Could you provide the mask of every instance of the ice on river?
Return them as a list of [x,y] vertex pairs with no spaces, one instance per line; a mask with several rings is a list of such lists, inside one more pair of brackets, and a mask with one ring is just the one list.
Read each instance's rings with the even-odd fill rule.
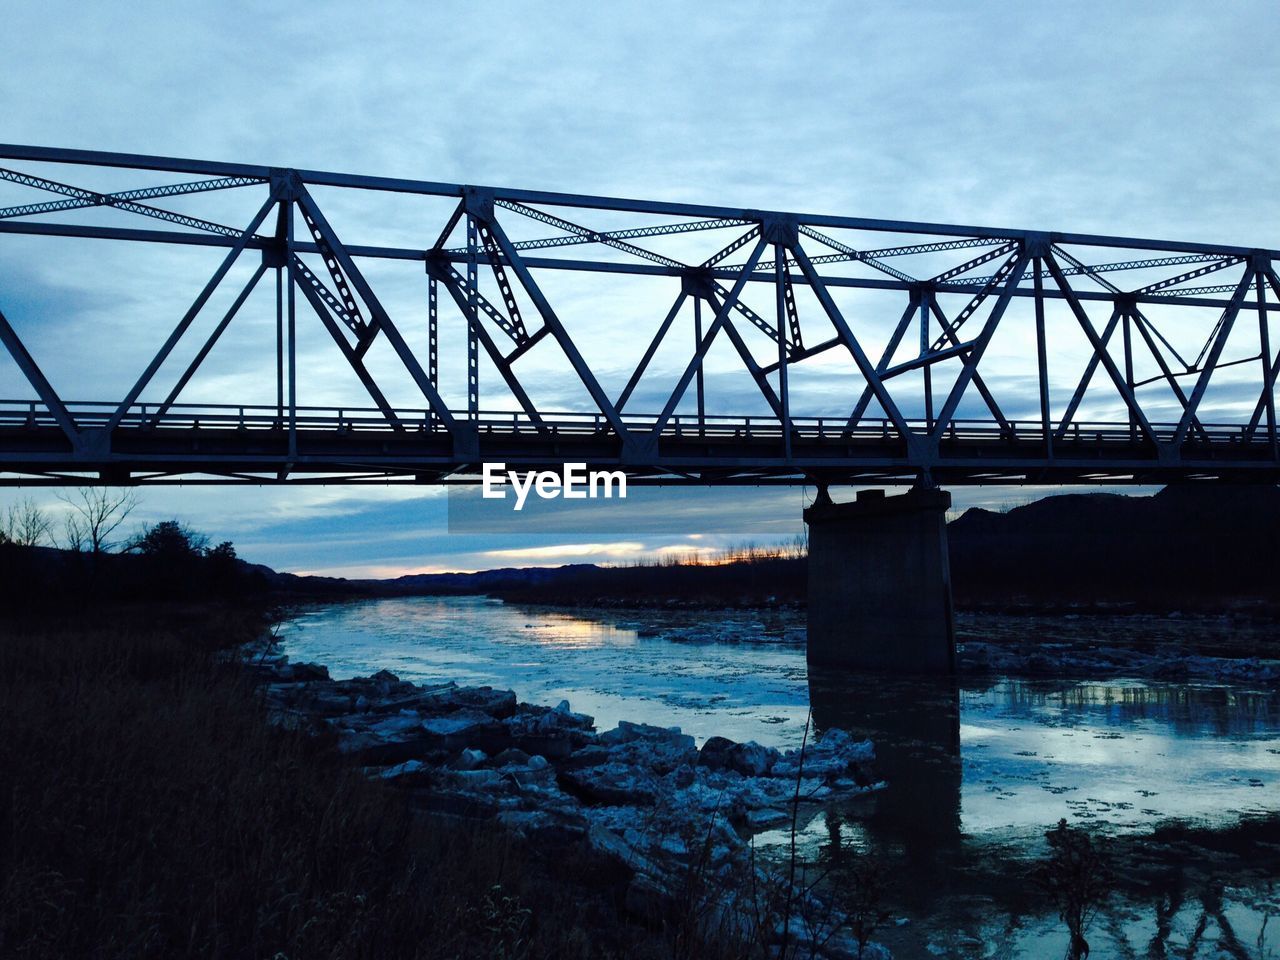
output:
[[[1169,819],[1214,825],[1245,814],[1280,811],[1280,709],[1275,692],[1225,684],[1121,680],[1031,681],[996,677],[963,680],[955,706],[929,702],[909,680],[838,691],[834,721],[820,713],[816,718],[873,739],[886,767],[901,755],[877,804],[896,804],[912,816],[954,821],[957,832],[970,836],[1032,836],[1062,817],[1123,833]],[[512,606],[484,598],[458,598],[402,598],[320,606],[304,611],[284,628],[285,651],[295,660],[325,663],[336,678],[366,675],[384,668],[415,682],[446,680],[513,690],[521,700],[550,706],[567,699],[606,731],[621,720],[680,727],[700,744],[713,735],[791,750],[801,742],[812,693],[802,645],[784,642],[698,642],[700,625],[708,636],[741,640],[753,614],[687,611],[677,630],[668,614],[647,623],[645,613],[583,615]],[[945,728],[957,712],[958,755],[948,755]],[[918,762],[912,759],[922,737],[936,749]]]

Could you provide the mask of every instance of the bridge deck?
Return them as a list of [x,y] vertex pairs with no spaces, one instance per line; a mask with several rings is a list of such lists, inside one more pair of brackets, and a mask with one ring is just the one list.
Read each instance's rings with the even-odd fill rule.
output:
[[1051,422],[1047,441],[1041,421],[1010,421],[1007,430],[982,420],[953,419],[931,447],[925,439],[937,424],[907,421],[926,453],[910,448],[887,419],[864,419],[851,429],[845,418],[793,418],[788,452],[778,420],[764,417],[672,417],[655,435],[656,416],[628,415],[626,444],[599,416],[550,412],[537,424],[522,412],[481,412],[466,449],[425,409],[397,409],[394,425],[378,409],[298,407],[291,430],[287,412],[266,406],[176,405],[158,416],[155,405],[132,407],[111,433],[110,443],[94,443],[95,432],[103,437],[114,408],[100,403],[68,403],[88,441],[75,451],[49,411],[32,402],[0,401],[0,469],[14,474],[0,483],[31,483],[78,474],[121,482],[260,482],[336,480],[477,483],[483,462],[503,462],[513,469],[556,469],[568,461],[624,471],[633,482],[675,484],[729,483],[914,482],[926,468],[936,480],[952,485],[1009,482],[1098,483],[1159,483],[1188,478],[1265,482],[1280,481],[1280,465],[1266,436],[1238,425],[1205,424],[1172,455],[1178,424],[1152,424],[1155,444],[1133,423]]

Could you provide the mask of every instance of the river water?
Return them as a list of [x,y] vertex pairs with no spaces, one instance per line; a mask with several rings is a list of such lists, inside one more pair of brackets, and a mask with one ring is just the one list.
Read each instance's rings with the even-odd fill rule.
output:
[[[1068,941],[1062,926],[1028,890],[1027,872],[1047,852],[1043,832],[1063,818],[1105,842],[1116,872],[1115,893],[1089,927],[1091,957],[1280,957],[1280,698],[1274,688],[1132,679],[1033,681],[1007,677],[962,678],[958,685],[809,671],[795,625],[750,612],[561,612],[472,597],[390,599],[317,606],[303,610],[282,628],[285,651],[295,660],[323,662],[337,679],[388,669],[415,682],[446,679],[513,689],[526,702],[553,704],[564,698],[606,730],[621,719],[680,727],[700,742],[715,734],[785,748],[799,746],[811,706],[816,729],[838,726],[874,740],[886,789],[838,808],[806,810],[800,822],[801,851],[817,872],[839,846],[877,857],[888,876],[884,903],[893,917],[876,938],[900,957],[1061,957]],[[779,831],[756,838],[759,849],[789,845],[790,834]]]

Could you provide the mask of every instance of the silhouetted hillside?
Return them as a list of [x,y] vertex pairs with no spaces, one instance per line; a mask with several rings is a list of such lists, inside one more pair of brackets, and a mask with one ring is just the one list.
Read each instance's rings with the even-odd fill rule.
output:
[[1169,486],[1151,498],[1101,494],[1053,496],[1001,514],[973,508],[949,525],[953,584],[958,601],[997,600],[1015,594],[1044,598],[1188,602],[1217,597],[1258,597],[1276,600],[1280,560],[1280,487]]
[[[1280,575],[1280,487],[1176,486],[1148,498],[1105,494],[1071,494],[1049,497],[1001,514],[975,507],[948,525],[955,601],[962,606],[1002,604],[1024,600],[1039,603],[1128,602],[1155,606],[1212,605],[1242,597],[1276,602]],[[525,602],[614,605],[668,603],[748,605],[805,602],[806,566],[802,559],[772,558],[717,565],[661,565],[607,568],[586,565],[545,570],[503,570],[471,575],[401,578],[425,593],[447,585],[454,592],[482,592]]]

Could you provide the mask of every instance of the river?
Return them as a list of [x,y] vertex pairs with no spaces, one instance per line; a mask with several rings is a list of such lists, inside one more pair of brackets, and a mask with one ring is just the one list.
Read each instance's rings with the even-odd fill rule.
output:
[[[885,789],[838,809],[806,809],[800,823],[801,851],[818,872],[841,844],[883,860],[888,877],[885,902],[893,917],[876,938],[900,957],[1062,957],[1067,941],[1060,923],[1027,891],[1027,870],[1047,852],[1043,833],[1060,819],[1089,830],[1111,852],[1118,888],[1087,933],[1095,959],[1143,956],[1280,957],[1280,846],[1280,697],[1274,687],[1111,678],[1034,681],[996,675],[940,685],[910,679],[810,673],[794,621],[750,611],[572,612],[508,605],[486,597],[388,599],[307,607],[283,626],[282,640],[291,659],[325,663],[337,679],[388,669],[413,681],[448,679],[513,689],[522,700],[552,705],[564,698],[606,730],[621,719],[680,727],[700,742],[713,734],[786,748],[800,744],[812,704],[814,727],[840,726],[874,740]],[[788,846],[791,832],[775,831],[756,838],[763,851]]]

